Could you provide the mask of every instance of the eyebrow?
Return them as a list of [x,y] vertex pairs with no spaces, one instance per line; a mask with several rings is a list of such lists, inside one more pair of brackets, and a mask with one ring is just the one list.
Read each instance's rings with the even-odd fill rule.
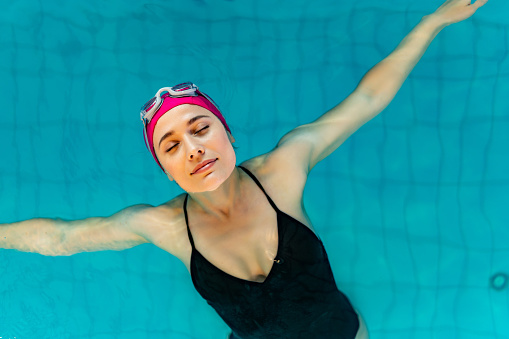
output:
[[[209,116],[202,115],[198,115],[192,118],[187,122],[187,126],[189,126],[193,124],[196,121],[202,118],[209,118]],[[175,131],[171,130],[170,131],[164,134],[163,136],[160,140],[158,148],[159,147],[160,147],[163,141],[167,138],[174,134],[174,132]]]

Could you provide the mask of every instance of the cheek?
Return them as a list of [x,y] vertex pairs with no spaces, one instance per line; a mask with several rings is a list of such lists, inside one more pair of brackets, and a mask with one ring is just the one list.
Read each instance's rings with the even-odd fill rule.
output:
[[233,162],[233,165],[235,165],[236,161],[236,155],[235,150],[234,150],[232,145],[229,143],[227,147],[226,155],[227,161]]
[[182,178],[186,177],[185,169],[185,165],[180,161],[175,160],[177,159],[172,159],[168,161],[163,165],[163,166],[168,174],[172,176],[175,180],[179,180]]
[[159,152],[156,152],[159,162],[163,168],[167,175],[169,175],[175,179],[177,178],[180,172],[178,162],[175,157],[170,157],[164,154],[160,154]]
[[224,161],[229,161],[233,160],[234,164],[236,158],[235,151],[231,142],[226,134],[222,134],[221,136],[214,139],[213,140],[211,146],[213,146],[213,150],[218,152],[222,157],[223,162]]
[[225,148],[223,153],[222,155],[223,169],[221,177],[222,180],[225,180],[230,176],[234,169],[236,165],[236,155],[235,151],[232,146],[230,142]]

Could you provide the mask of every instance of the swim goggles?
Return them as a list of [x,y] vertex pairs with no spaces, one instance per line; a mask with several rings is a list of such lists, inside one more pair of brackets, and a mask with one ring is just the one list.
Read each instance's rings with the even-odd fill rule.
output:
[[219,109],[213,100],[207,95],[199,91],[197,86],[191,82],[185,82],[172,87],[164,87],[158,90],[154,97],[141,107],[140,117],[145,127],[145,128],[154,116],[164,102],[164,98],[168,96],[174,98],[194,96],[198,96],[201,95],[205,97],[219,110]]

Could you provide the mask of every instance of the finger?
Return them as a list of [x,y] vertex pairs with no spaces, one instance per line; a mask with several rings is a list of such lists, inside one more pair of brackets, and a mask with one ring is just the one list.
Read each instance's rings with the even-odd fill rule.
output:
[[472,7],[476,10],[484,5],[489,1],[487,0],[476,0],[475,3],[471,4]]

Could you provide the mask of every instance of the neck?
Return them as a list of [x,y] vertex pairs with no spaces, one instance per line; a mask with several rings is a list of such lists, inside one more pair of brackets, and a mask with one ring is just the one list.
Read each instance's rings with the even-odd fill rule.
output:
[[241,194],[240,173],[241,169],[236,166],[226,181],[213,191],[193,193],[188,192],[190,199],[205,213],[224,220],[229,219],[235,208],[240,200]]

